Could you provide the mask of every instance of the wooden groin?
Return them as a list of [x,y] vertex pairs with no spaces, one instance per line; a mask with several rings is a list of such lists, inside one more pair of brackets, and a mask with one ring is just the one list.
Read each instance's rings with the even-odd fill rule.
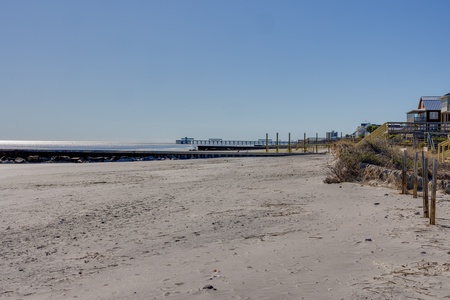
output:
[[300,155],[309,155],[313,154],[317,155],[317,153],[305,153],[297,152],[293,153],[285,152],[281,152],[249,151],[158,151],[110,151],[100,150],[98,151],[92,150],[5,150],[0,150],[1,163],[8,163],[49,162],[94,162],[133,161],[171,159],[198,159],[211,158],[234,157],[280,157]]

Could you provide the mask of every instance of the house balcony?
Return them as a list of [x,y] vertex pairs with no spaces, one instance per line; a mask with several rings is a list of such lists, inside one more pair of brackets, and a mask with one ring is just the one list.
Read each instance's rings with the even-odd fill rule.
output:
[[407,121],[408,122],[413,123],[426,122],[426,117],[419,116],[421,117],[413,116],[408,116]]
[[410,122],[388,122],[388,134],[412,134],[416,133],[418,134],[422,134],[426,132],[430,132],[448,135],[450,132],[450,123],[436,122],[416,122],[418,123]]
[[426,122],[427,120],[425,116],[421,116],[417,117],[414,117],[414,122]]

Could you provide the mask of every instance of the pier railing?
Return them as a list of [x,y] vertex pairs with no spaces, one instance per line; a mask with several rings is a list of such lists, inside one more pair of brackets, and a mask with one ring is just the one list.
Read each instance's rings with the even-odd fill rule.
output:
[[[186,140],[176,140],[177,144],[199,145],[218,146],[266,146],[266,140],[251,141],[243,140],[218,140],[213,139],[209,140],[191,140],[187,142],[184,141]],[[294,143],[294,141],[288,142],[290,141],[279,141],[269,140],[267,144],[270,145],[274,146],[278,144],[279,145],[287,145],[290,143]]]

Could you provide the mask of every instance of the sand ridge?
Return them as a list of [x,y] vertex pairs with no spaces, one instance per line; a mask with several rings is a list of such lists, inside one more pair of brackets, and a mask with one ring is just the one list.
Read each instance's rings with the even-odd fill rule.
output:
[[75,298],[82,299],[367,299],[440,299],[450,296],[450,287],[447,283],[450,273],[449,214],[449,196],[439,195],[437,226],[429,226],[427,220],[421,217],[421,200],[391,189],[353,184],[323,184],[327,165],[333,158],[327,155],[301,157],[222,159],[68,165],[0,165],[0,208],[1,224],[0,298],[23,299]]

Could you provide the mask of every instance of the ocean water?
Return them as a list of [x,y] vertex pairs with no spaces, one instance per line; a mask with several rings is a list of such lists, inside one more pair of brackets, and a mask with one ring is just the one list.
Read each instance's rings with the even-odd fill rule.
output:
[[90,141],[30,141],[8,140],[0,140],[0,150],[5,149],[12,150],[69,150],[98,151],[110,150],[111,151],[179,151],[186,150],[186,151],[196,148],[192,145],[187,145],[171,143],[143,143],[121,142]]

